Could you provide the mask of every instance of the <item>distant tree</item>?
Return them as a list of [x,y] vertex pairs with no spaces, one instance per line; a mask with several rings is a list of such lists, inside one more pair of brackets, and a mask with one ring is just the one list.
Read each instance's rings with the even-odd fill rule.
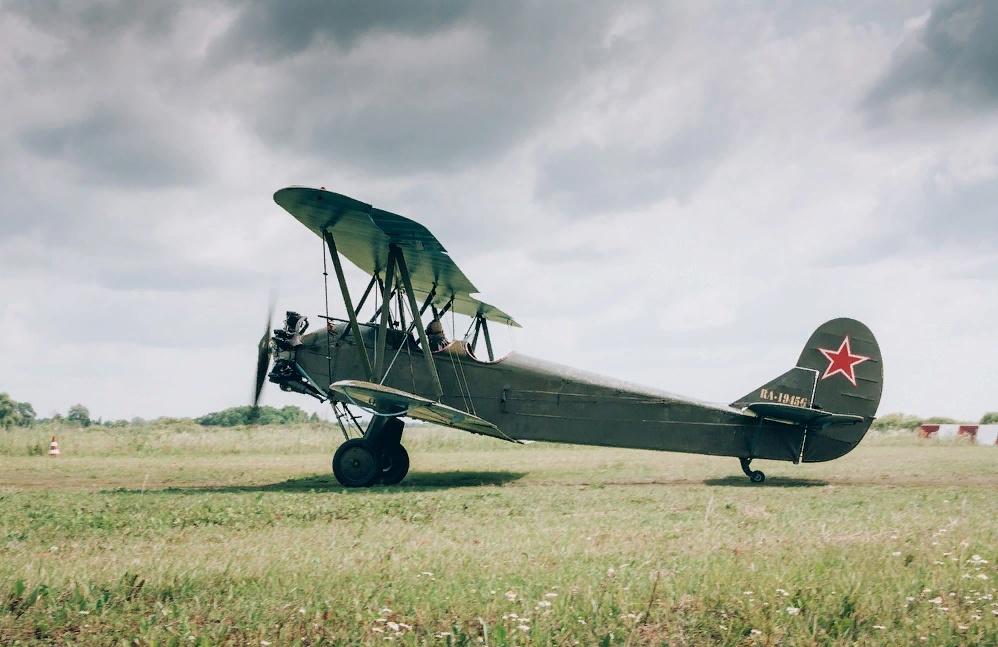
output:
[[998,412],[988,412],[983,415],[980,421],[980,424],[998,424]]
[[288,406],[282,407],[279,414],[282,423],[287,424],[298,424],[308,422],[308,414],[304,410],[297,406],[289,405]]
[[913,415],[902,413],[889,413],[877,418],[872,425],[873,429],[879,431],[903,429],[911,431],[918,427],[922,421],[919,417]]
[[318,417],[317,413],[313,412],[309,417],[309,422],[312,423],[316,423],[320,422],[320,418]]
[[20,424],[21,417],[18,408],[18,403],[11,398],[8,393],[0,393],[0,428],[8,428]]
[[85,427],[91,424],[90,414],[88,409],[81,404],[75,404],[69,408],[66,416],[66,420],[80,425]]
[[958,420],[953,418],[942,416],[934,416],[922,420],[922,424],[958,424],[961,422]]
[[140,417],[136,416],[130,420],[130,424],[134,426],[142,426],[146,424],[146,420]]
[[243,425],[261,425],[294,424],[308,422],[308,414],[298,406],[289,405],[279,409],[269,406],[261,406],[255,409],[250,406],[233,407],[216,412],[209,413],[196,419],[198,423],[204,426],[220,426],[227,427]]
[[19,425],[24,426],[30,426],[36,422],[37,415],[31,404],[27,402],[17,402],[16,405],[17,410],[20,417]]

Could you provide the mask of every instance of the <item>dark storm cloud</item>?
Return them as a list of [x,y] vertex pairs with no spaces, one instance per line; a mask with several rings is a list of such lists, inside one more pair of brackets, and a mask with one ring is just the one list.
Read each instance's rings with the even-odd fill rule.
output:
[[32,128],[22,135],[21,140],[24,146],[37,155],[75,165],[85,181],[135,188],[154,188],[193,183],[201,175],[199,165],[189,153],[166,138],[163,133],[143,122],[142,117],[117,109],[99,108],[82,118],[59,125]]
[[223,60],[246,59],[265,61],[296,55],[310,48],[314,43],[328,40],[343,48],[351,48],[359,39],[372,32],[383,32],[422,36],[447,28],[467,14],[470,0],[429,0],[422,2],[403,0],[389,0],[378,2],[351,0],[332,2],[321,0],[304,0],[296,2],[282,2],[271,0],[257,0],[249,3],[236,3],[242,12],[226,33],[214,46],[214,55]]
[[417,172],[448,172],[493,159],[510,150],[559,110],[560,104],[585,75],[602,64],[601,37],[609,25],[610,8],[596,4],[568,6],[560,3],[529,4],[439,3],[427,9],[404,3],[398,12],[369,8],[353,11],[353,4],[321,5],[314,13],[288,11],[284,3],[259,3],[248,7],[212,48],[219,61],[243,61],[233,64],[236,78],[246,73],[268,80],[236,100],[235,110],[268,145],[309,155],[373,173],[399,175]]
[[906,101],[914,102],[916,111],[935,112],[941,110],[993,109],[998,101],[998,4],[989,0],[946,0],[934,8],[924,28],[912,35],[899,47],[887,72],[867,95],[864,105],[874,119],[884,119],[883,110],[889,110]]
[[169,34],[175,25],[177,17],[183,5],[165,2],[133,2],[129,0],[106,0],[94,2],[81,2],[74,0],[10,0],[4,3],[4,10],[13,12],[25,18],[42,30],[74,41],[83,46],[96,44],[86,40],[98,36],[114,38],[123,32],[135,30],[145,39],[157,40]]

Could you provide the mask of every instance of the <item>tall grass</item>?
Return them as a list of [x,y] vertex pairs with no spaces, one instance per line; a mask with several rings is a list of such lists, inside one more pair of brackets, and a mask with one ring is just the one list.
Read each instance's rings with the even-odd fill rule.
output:
[[768,486],[750,487],[733,459],[539,444],[525,447],[429,428],[407,435],[414,469],[402,486],[346,491],[328,476],[328,458],[339,431],[318,426],[288,429],[166,430],[90,430],[61,434],[65,454],[56,460],[23,452],[32,432],[18,432],[0,448],[0,642],[96,644],[468,644],[973,645],[998,643],[998,523],[998,452],[993,448],[918,442],[909,438],[871,438],[842,460],[820,465],[759,464],[769,474]]

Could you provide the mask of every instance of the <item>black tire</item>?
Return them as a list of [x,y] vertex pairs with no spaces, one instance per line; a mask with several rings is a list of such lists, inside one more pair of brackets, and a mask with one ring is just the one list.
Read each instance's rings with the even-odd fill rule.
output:
[[761,471],[756,470],[751,473],[750,479],[752,483],[760,484],[765,481],[765,474]]
[[367,487],[376,483],[381,476],[382,470],[378,455],[364,438],[354,438],[346,441],[339,446],[334,455],[332,462],[333,473],[337,481],[345,487]]
[[400,483],[405,477],[409,469],[410,464],[408,454],[406,450],[400,443],[392,447],[383,454],[382,459],[382,465],[381,482],[386,485],[394,485]]

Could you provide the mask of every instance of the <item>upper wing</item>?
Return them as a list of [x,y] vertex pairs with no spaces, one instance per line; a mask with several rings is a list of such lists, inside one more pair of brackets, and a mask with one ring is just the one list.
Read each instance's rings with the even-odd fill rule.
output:
[[403,416],[514,442],[519,442],[505,434],[494,425],[483,419],[471,414],[417,395],[370,382],[351,380],[344,380],[333,383],[330,387],[332,391],[344,397],[350,402],[376,415]]
[[290,187],[276,191],[274,198],[277,203],[319,236],[324,228],[332,233],[339,252],[361,269],[373,275],[387,267],[388,247],[392,243],[402,249],[417,298],[425,298],[436,284],[435,306],[442,307],[453,297],[453,311],[470,316],[482,315],[489,320],[519,327],[512,317],[503,311],[472,296],[478,290],[456,265],[440,242],[421,224],[399,215],[385,211],[346,196],[324,190],[301,187]]

